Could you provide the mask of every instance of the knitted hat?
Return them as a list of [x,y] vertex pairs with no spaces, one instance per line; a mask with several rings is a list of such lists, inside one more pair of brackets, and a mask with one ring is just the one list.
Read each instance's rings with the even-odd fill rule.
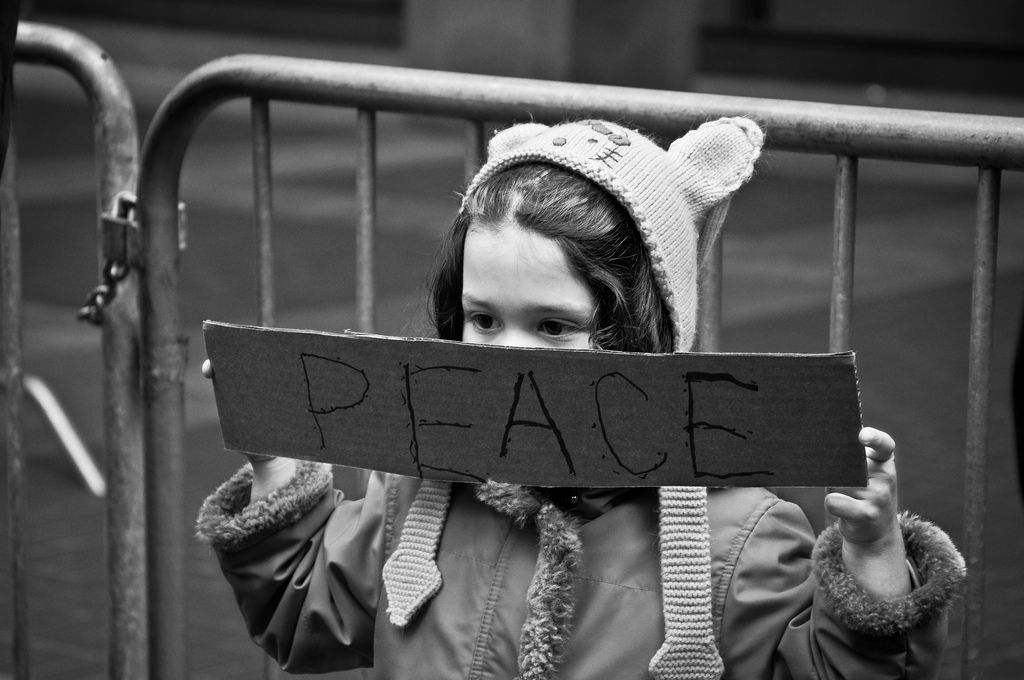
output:
[[[482,182],[512,166],[539,161],[559,166],[583,176],[605,189],[629,211],[648,249],[658,288],[672,317],[674,351],[691,351],[696,335],[698,270],[704,254],[716,237],[731,195],[750,177],[764,137],[757,125],[744,118],[724,118],[704,124],[672,143],[666,151],[637,132],[607,121],[579,121],[551,127],[533,123],[517,125],[496,133],[488,146],[489,158],[466,190],[467,199]],[[705,487],[661,487],[660,492],[660,541],[665,641],[649,665],[654,678],[719,678],[723,665],[715,647],[711,609],[710,556]],[[450,492],[445,483],[425,481],[411,508],[397,548],[384,568],[391,622],[403,626],[442,585],[434,560]],[[481,499],[520,522],[534,521],[541,537],[541,555],[531,592],[543,590],[538,581],[555,580],[552,566],[544,561],[544,555],[579,549],[571,524],[550,529],[552,511],[544,503],[518,503],[513,513],[507,501],[495,502],[496,496],[523,496],[516,486],[499,493],[489,484],[479,495]],[[535,632],[546,619],[542,603],[531,606],[520,647],[524,649],[537,645]],[[520,677],[543,676],[538,668],[525,668],[534,657],[552,658],[552,654],[536,654],[520,651]],[[557,641],[568,635],[564,628],[550,635]],[[546,542],[556,540],[565,545],[551,547]],[[561,565],[576,563],[571,557],[560,561]]]
[[[629,211],[648,248],[660,292],[672,313],[675,351],[690,351],[696,334],[696,305],[698,264],[708,246],[713,242],[725,211],[710,214],[751,176],[764,136],[754,123],[744,118],[725,118],[705,124],[671,144],[667,151],[640,134],[606,121],[581,121],[551,127],[534,123],[517,125],[495,134],[488,147],[489,159],[473,179],[465,195],[469,197],[482,182],[512,166],[539,161],[554,164],[581,175],[603,187]],[[704,228],[708,217],[715,217],[710,231]]]

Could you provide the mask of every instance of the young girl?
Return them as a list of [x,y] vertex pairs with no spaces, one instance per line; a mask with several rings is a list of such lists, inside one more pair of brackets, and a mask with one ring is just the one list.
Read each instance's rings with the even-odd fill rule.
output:
[[[868,487],[830,493],[825,504],[838,521],[815,539],[803,511],[764,489],[683,487],[602,489],[542,489],[495,483],[452,484],[373,473],[362,499],[350,500],[333,490],[330,466],[278,458],[254,459],[205,501],[198,520],[199,536],[214,547],[254,639],[287,669],[307,673],[371,665],[379,678],[839,678],[934,678],[945,636],[945,609],[963,580],[964,563],[942,530],[896,510],[895,444],[887,434],[866,427],[859,435],[867,455]],[[720,224],[728,197],[749,177],[763,140],[759,128],[746,119],[721,119],[694,130],[664,150],[636,132],[604,121],[517,125],[494,136],[487,163],[473,180],[441,252],[433,285],[433,314],[439,337],[485,344],[656,352],[689,351],[694,346],[699,255]]]

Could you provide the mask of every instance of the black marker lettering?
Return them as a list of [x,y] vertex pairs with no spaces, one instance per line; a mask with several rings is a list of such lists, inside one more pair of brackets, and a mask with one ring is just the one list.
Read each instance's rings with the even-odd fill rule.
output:
[[[513,400],[504,431],[499,456],[503,458],[507,457],[509,438],[512,428],[519,426],[540,428],[550,430],[555,437],[570,474],[576,474],[573,462],[560,430],[548,410],[535,379],[532,370],[525,374],[519,373],[514,386]],[[544,418],[545,422],[517,418],[523,383],[527,376],[530,381],[530,385]]]
[[364,371],[339,359],[333,359],[309,353],[301,353],[300,358],[306,383],[308,411],[313,417],[320,435],[320,449],[327,448],[322,426],[318,417],[339,411],[353,408],[363,403],[369,391],[370,384]]
[[773,472],[766,470],[754,470],[719,474],[700,469],[698,465],[698,451],[696,433],[699,430],[723,432],[732,437],[740,439],[748,439],[745,435],[741,434],[739,428],[729,427],[725,425],[695,420],[694,384],[703,382],[712,383],[730,383],[741,389],[756,392],[759,388],[756,382],[744,382],[727,373],[688,372],[685,376],[688,394],[688,424],[685,429],[689,436],[690,452],[694,476],[698,478],[703,477],[711,477],[722,479],[734,477],[760,475],[773,475]]
[[[609,432],[610,424],[606,419],[606,414],[616,413],[622,410],[618,408],[606,408],[602,400],[614,406],[628,398],[626,393],[621,390],[614,390],[617,385],[631,387],[630,393],[639,397],[645,402],[650,401],[647,393],[619,371],[604,375],[595,382],[594,389],[594,395],[597,408],[598,419],[605,444],[619,466],[637,477],[642,478],[665,463],[668,457],[668,451],[658,451],[656,461],[648,467],[641,469],[634,469],[623,460],[612,441]],[[610,381],[602,392],[602,386],[606,379]],[[635,423],[628,423],[631,429],[635,428]]]
[[437,419],[429,421],[417,416],[412,397],[412,376],[417,376],[430,371],[442,371],[446,374],[457,371],[472,373],[480,373],[480,369],[467,368],[450,365],[442,365],[422,367],[416,366],[410,370],[410,364],[402,364],[404,373],[403,374],[404,392],[403,396],[407,409],[409,419],[410,437],[409,450],[417,470],[417,474],[422,477],[423,468],[436,469],[422,463],[418,427],[451,427],[465,429],[472,429],[472,423],[446,421]]

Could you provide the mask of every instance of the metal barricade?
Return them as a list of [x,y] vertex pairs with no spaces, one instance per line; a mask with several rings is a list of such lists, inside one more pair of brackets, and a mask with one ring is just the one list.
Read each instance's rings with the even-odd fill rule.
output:
[[[967,115],[670,92],[492,77],[264,56],[238,56],[214,61],[194,71],[170,93],[155,116],[143,148],[138,205],[145,266],[142,289],[148,560],[163,567],[149,571],[152,678],[185,678],[183,587],[184,531],[178,520],[182,507],[185,351],[179,306],[178,195],[182,162],[192,135],[209,112],[228,99],[247,98],[252,101],[257,220],[264,240],[270,223],[268,101],[277,100],[357,109],[359,130],[357,304],[362,329],[372,330],[374,298],[371,259],[375,214],[376,112],[405,112],[467,120],[465,173],[468,178],[482,160],[486,124],[531,119],[542,123],[581,117],[615,118],[660,134],[676,136],[710,118],[743,114],[763,123],[770,148],[836,156],[830,351],[849,347],[858,159],[869,158],[979,167],[966,464],[965,551],[970,571],[963,634],[962,677],[979,678],[984,566],[982,554],[997,216],[1000,171],[1024,169],[1024,120],[991,116]],[[702,350],[718,348],[720,306],[721,246],[704,284],[706,305],[701,311]],[[265,257],[260,276],[262,320],[272,318],[272,291]]]
[[[99,264],[104,280],[87,304],[92,320],[102,326],[104,420],[108,576],[111,609],[108,649],[109,677],[127,680],[144,677],[147,664],[141,417],[140,413],[139,334],[137,278],[133,273],[137,239],[123,213],[134,191],[138,169],[138,136],[133,104],[123,80],[104,50],[83,36],[60,27],[22,22],[18,29],[15,55],[17,62],[52,66],[71,75],[83,90],[92,111],[97,179],[97,224]],[[3,229],[4,233],[4,375],[6,391],[6,431],[12,558],[15,678],[29,678],[27,596],[22,539],[23,491],[20,402],[25,392],[55,416],[51,420],[60,437],[74,437],[67,423],[61,421],[50,391],[41,381],[21,374],[22,297],[17,205],[13,184],[13,153],[5,173]]]

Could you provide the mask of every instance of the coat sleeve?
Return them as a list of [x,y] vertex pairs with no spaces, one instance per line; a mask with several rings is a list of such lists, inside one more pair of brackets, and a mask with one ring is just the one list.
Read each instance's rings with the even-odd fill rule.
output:
[[379,596],[384,545],[385,511],[383,475],[370,477],[364,498],[352,502],[333,489],[333,477],[329,465],[300,462],[294,480],[263,499],[249,505],[252,474],[247,464],[205,500],[196,523],[199,539],[213,546],[223,572],[235,595],[252,639],[290,672],[324,672],[372,665],[374,622]]
[[725,592],[719,640],[728,678],[810,679],[897,678],[920,680],[937,676],[946,634],[946,609],[962,585],[965,565],[945,533],[926,521],[904,513],[900,519],[909,559],[914,568],[917,585],[907,596],[883,602],[865,593],[843,566],[841,554],[842,539],[836,527],[827,528],[815,542],[801,510],[793,504],[775,499],[762,504],[734,540],[737,556]]

